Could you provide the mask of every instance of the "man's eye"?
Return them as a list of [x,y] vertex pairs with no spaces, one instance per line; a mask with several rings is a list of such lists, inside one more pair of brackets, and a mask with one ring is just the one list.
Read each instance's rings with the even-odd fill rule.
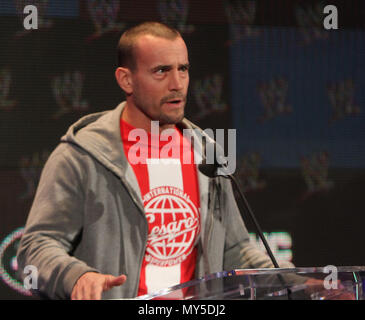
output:
[[154,72],[159,75],[163,74],[168,70],[165,68],[161,68],[159,69],[158,69]]

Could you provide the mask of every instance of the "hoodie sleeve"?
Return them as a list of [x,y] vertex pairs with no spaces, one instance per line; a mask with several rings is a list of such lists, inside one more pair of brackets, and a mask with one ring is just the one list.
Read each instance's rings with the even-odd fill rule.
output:
[[21,240],[17,255],[20,273],[24,276],[21,271],[28,265],[36,266],[38,273],[37,285],[39,294],[51,299],[66,299],[70,298],[73,287],[79,277],[86,272],[99,272],[72,256],[78,238],[82,233],[84,197],[82,178],[82,165],[71,156],[71,152],[78,152],[71,146],[62,144],[57,147],[48,160],[42,172],[35,198],[28,217],[24,233]]

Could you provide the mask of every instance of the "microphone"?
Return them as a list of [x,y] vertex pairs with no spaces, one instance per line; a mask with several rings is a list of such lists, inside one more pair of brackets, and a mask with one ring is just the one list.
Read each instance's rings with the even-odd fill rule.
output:
[[[249,215],[267,252],[275,268],[280,268],[278,263],[272,252],[271,248],[268,244],[260,226],[246,198],[240,188],[236,178],[232,174],[218,174],[218,170],[219,168],[221,173],[224,173],[224,170],[227,166],[227,160],[224,158],[222,149],[214,142],[209,143],[213,143],[216,151],[213,163],[207,163],[207,159],[205,157],[203,160],[198,166],[199,171],[206,176],[210,178],[214,178],[218,176],[230,179],[235,187],[245,208]],[[288,299],[291,300],[291,291],[280,274],[277,275],[282,285],[287,289],[288,293]]]

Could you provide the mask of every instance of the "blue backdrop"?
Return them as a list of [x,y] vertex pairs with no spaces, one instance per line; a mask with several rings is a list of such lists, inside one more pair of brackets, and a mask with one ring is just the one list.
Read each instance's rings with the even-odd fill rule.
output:
[[[239,154],[255,151],[261,154],[263,167],[296,167],[300,165],[300,158],[312,153],[325,150],[329,155],[332,167],[365,167],[365,116],[364,112],[365,100],[365,79],[363,75],[365,62],[365,39],[363,30],[347,30],[324,33],[328,37],[321,39],[314,39],[309,43],[305,42],[305,36],[299,28],[272,27],[268,28],[256,28],[257,36],[245,37],[233,43],[230,49],[233,121],[238,133],[237,137]],[[270,119],[260,121],[264,113],[264,104],[260,98],[259,85],[280,77],[287,82],[287,94],[282,98],[291,111],[287,113],[281,113]],[[359,114],[345,114],[343,118],[332,121],[334,110],[328,94],[328,87],[332,84],[346,82],[353,82],[353,104],[359,108]],[[346,92],[341,94],[346,97]]]

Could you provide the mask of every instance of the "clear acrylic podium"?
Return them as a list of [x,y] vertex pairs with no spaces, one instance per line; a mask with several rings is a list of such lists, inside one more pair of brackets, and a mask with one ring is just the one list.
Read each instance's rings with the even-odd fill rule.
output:
[[302,268],[280,269],[238,269],[230,271],[224,271],[208,275],[202,278],[160,290],[154,293],[137,297],[138,300],[364,300],[365,296],[363,289],[363,285],[365,285],[365,267],[354,266],[350,267],[328,267],[324,268],[320,267]]

